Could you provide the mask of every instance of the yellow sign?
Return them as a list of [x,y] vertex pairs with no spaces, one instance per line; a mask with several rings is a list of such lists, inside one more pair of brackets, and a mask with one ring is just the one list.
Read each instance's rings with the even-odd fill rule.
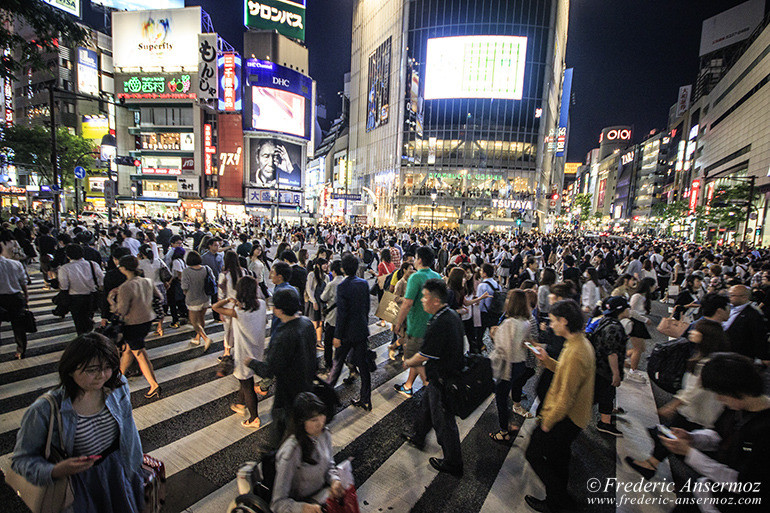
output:
[[101,141],[102,137],[109,133],[109,124],[106,116],[98,115],[94,116],[84,115],[82,118],[82,136],[87,139],[97,140]]
[[577,173],[577,169],[581,166],[581,163],[571,163],[567,162],[569,163],[565,163],[564,172],[565,175],[574,175]]

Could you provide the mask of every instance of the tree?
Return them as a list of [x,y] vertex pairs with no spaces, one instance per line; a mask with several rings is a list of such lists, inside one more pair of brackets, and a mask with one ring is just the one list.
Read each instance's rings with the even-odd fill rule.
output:
[[573,209],[577,209],[580,211],[579,218],[580,224],[584,223],[590,218],[591,212],[592,195],[588,193],[579,193],[574,196],[572,204],[573,204]]
[[660,225],[665,227],[665,234],[671,237],[673,226],[683,226],[689,213],[689,206],[683,201],[676,201],[671,203],[658,203],[653,206],[651,212],[653,216],[661,219]]
[[[51,174],[51,136],[48,128],[38,126],[30,127],[17,125],[5,128],[5,138],[3,142],[6,146],[0,152],[8,154],[7,148],[12,149],[14,155],[12,163],[19,167],[31,170],[46,178],[49,183],[53,182]],[[64,187],[74,184],[74,177],[73,173],[75,165],[81,165],[86,168],[93,168],[96,160],[87,153],[96,151],[96,146],[93,141],[70,133],[66,128],[58,128],[57,133],[57,150],[58,148],[60,183]]]
[[[7,55],[1,55],[0,77],[18,79],[18,72],[30,67],[35,71],[49,68],[44,58],[45,53],[58,52],[59,41],[60,37],[73,45],[84,44],[90,36],[87,29],[77,24],[71,16],[41,0],[3,0],[0,12],[0,49],[9,48],[13,50]],[[12,30],[15,22],[25,23],[35,32],[37,39],[29,41]]]
[[[739,183],[735,185],[728,185],[720,186],[715,190],[711,204],[705,219],[710,223],[715,225],[719,228],[724,228],[728,231],[734,231],[738,229],[739,224],[746,221],[747,201],[749,200],[750,186],[748,183]],[[751,212],[757,212],[756,205],[760,197],[760,194],[755,187],[754,195],[751,199]]]

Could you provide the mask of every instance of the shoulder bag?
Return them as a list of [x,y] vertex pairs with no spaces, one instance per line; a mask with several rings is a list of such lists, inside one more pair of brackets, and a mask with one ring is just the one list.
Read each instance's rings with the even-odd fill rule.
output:
[[[57,513],[69,507],[74,502],[74,496],[69,477],[54,480],[53,483],[41,486],[34,485],[25,478],[11,469],[6,476],[6,481],[18,494],[33,513]],[[51,394],[47,393],[42,396],[49,402],[51,409],[48,431],[44,454],[46,460],[55,464],[67,458],[62,448],[64,447],[63,428],[59,406]],[[59,435],[59,447],[54,446],[52,442],[54,422],[56,422]]]
[[103,292],[98,283],[97,279],[95,275],[94,264],[92,261],[88,261],[91,271],[92,277],[94,284],[96,290],[91,293],[91,308],[92,312],[99,311],[102,305],[103,301]]

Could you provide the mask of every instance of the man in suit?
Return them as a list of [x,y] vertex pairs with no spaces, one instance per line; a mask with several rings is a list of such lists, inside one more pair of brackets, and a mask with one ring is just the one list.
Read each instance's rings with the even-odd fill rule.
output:
[[728,319],[723,324],[732,351],[762,362],[766,364],[770,363],[770,352],[768,348],[768,333],[766,321],[761,311],[750,302],[750,289],[744,285],[733,285],[727,293],[732,307]]
[[162,246],[164,255],[168,251],[170,244],[170,240],[173,235],[173,231],[167,227],[167,221],[164,220],[160,222],[161,228],[158,233],[156,240],[158,244]]
[[361,380],[360,398],[351,402],[353,406],[359,407],[367,411],[371,411],[371,369],[368,354],[368,339],[369,335],[368,320],[370,302],[369,293],[369,286],[366,280],[356,276],[359,263],[355,256],[349,254],[342,257],[342,267],[346,277],[337,287],[337,315],[333,345],[336,349],[333,367],[328,383],[335,386],[347,357],[352,350],[352,363],[357,367]]

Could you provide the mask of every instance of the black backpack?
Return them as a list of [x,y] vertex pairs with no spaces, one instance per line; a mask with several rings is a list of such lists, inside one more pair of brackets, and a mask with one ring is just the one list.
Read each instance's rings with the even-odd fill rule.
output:
[[503,314],[506,298],[506,294],[499,285],[495,287],[492,282],[488,281],[484,281],[493,289],[492,299],[487,311],[488,313],[493,314],[498,317]]
[[364,250],[363,259],[364,263],[368,266],[374,261],[374,256],[372,250],[368,248]]
[[213,296],[217,294],[217,283],[215,278],[213,272],[210,267],[204,265],[203,267],[206,271],[207,275],[204,284],[204,293],[209,297]]
[[670,393],[675,393],[681,389],[683,379],[687,366],[688,360],[692,357],[693,351],[693,344],[686,338],[683,337],[672,341],[660,343],[655,346],[648,358],[647,371],[652,381],[662,389]]

